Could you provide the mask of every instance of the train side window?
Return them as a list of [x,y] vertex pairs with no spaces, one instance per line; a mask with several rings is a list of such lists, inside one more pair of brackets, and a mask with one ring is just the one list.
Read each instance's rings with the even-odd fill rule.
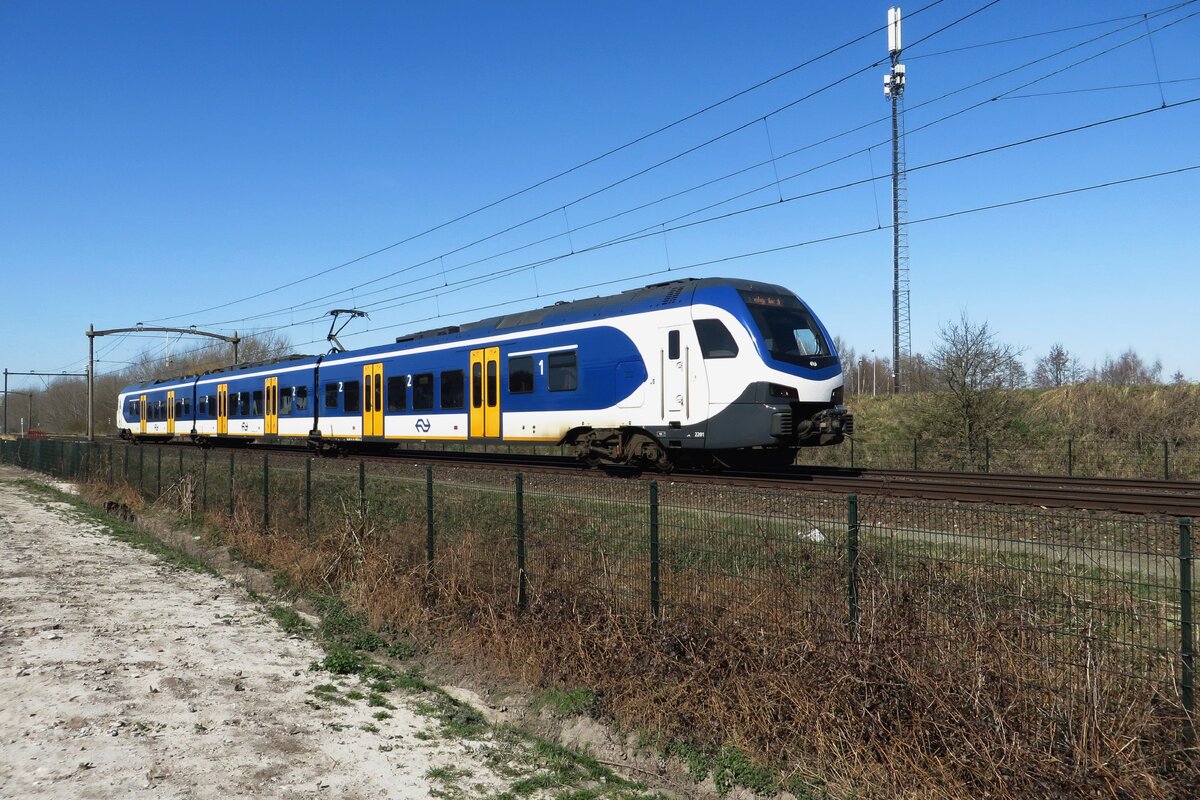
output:
[[128,414],[131,419],[136,420],[140,420],[140,414],[139,401],[135,400],[130,400],[128,406]]
[[432,373],[412,375],[413,402],[412,406],[414,410],[428,410],[433,408],[434,393]]
[[358,412],[360,409],[360,381],[348,381],[344,383],[343,392],[343,397],[344,411],[348,413]]
[[668,334],[668,359],[672,360],[676,360],[680,358],[680,334],[678,330],[671,330]]
[[279,404],[278,415],[283,416],[292,414],[294,387],[291,388],[285,388],[279,399]]
[[548,355],[549,379],[549,391],[575,391],[578,387],[578,373],[576,351],[552,353]]
[[295,387],[295,401],[294,406],[297,411],[306,411],[308,407],[308,396],[307,387],[303,386]]
[[482,367],[481,363],[477,362],[472,365],[471,393],[472,399],[472,408],[477,409],[483,407]]
[[182,415],[176,415],[181,416],[184,418],[191,418],[191,402],[190,398],[182,400]]
[[240,392],[238,395],[238,412],[240,416],[250,416],[250,392]]
[[738,347],[731,333],[721,321],[716,319],[703,319],[693,321],[703,358],[707,359],[728,358],[735,358],[738,354]]
[[497,373],[498,369],[498,361],[488,361],[487,366],[487,405],[490,409],[496,407],[498,400],[498,377]]
[[534,389],[534,360],[532,356],[509,358],[509,394],[516,394],[531,393]]
[[177,419],[181,418],[185,416],[183,403],[183,399],[176,399],[174,402],[174,417]]
[[406,410],[407,402],[406,376],[392,376],[387,379],[387,410],[393,412]]
[[213,395],[207,396],[208,404],[208,411],[207,413],[215,417],[219,415],[218,403],[217,396]]
[[462,370],[454,370],[441,373],[441,409],[460,409],[464,407],[464,374]]
[[250,413],[253,416],[259,416],[263,414],[263,393],[260,389],[252,392],[252,399]]
[[324,396],[324,406],[328,409],[336,409],[338,405],[339,384],[335,382],[325,384]]

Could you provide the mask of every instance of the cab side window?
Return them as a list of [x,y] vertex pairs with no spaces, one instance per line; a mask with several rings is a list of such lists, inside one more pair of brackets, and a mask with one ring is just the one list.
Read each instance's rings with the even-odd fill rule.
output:
[[716,319],[694,320],[694,325],[703,358],[707,359],[728,358],[735,358],[738,354],[738,347],[731,333],[721,321]]

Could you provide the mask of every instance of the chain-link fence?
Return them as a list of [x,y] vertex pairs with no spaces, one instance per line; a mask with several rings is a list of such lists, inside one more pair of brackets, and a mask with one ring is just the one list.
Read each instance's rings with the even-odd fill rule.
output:
[[[586,475],[532,473],[523,476],[494,469],[409,464],[181,447],[112,445],[43,441],[0,441],[2,461],[65,478],[128,486],[148,499],[193,513],[238,519],[278,540],[302,544],[319,534],[352,553],[369,538],[382,546],[391,572],[438,584],[425,602],[452,606],[476,601],[507,613],[569,608],[576,617],[591,610],[690,630],[690,636],[735,639],[753,651],[785,653],[832,644],[849,652],[878,648],[930,671],[973,670],[992,687],[1050,714],[1058,706],[1085,704],[1098,719],[1115,718],[1134,706],[1153,708],[1156,716],[1177,721],[1183,738],[1194,736],[1195,676],[1191,519],[1085,511],[1036,511],[1002,506],[823,495],[794,490],[732,488],[673,481],[603,479]],[[345,566],[328,559],[311,565],[332,581]]]

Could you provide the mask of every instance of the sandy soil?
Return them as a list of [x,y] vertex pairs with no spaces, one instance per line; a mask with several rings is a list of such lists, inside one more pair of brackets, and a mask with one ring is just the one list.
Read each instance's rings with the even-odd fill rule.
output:
[[505,782],[480,761],[478,743],[439,738],[436,723],[412,709],[412,701],[392,692],[393,718],[376,721],[365,702],[314,708],[309,690],[331,677],[308,667],[324,655],[313,642],[286,636],[247,595],[219,578],[169,567],[151,555],[115,541],[62,504],[47,503],[11,482],[28,474],[0,466],[0,798],[220,798],[239,796],[346,798],[425,798],[442,784],[425,776],[431,768],[452,766],[471,773],[463,782],[477,795],[503,790]]

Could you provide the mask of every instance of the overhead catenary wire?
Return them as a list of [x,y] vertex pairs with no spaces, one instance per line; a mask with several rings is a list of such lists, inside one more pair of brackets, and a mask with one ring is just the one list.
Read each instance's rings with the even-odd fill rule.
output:
[[[479,277],[500,278],[522,273],[548,264],[615,246],[715,222],[792,202],[864,185],[884,178],[872,176],[867,178],[848,181],[787,197],[688,222],[681,221],[699,212],[694,210],[682,216],[646,227],[638,232],[567,252],[499,270],[491,274],[445,283],[455,292],[478,284],[470,282]],[[908,168],[907,173],[914,173],[966,160],[1145,116],[1192,105],[1200,101],[1199,96],[1164,106],[1156,106],[1125,114],[1118,115],[936,160]],[[376,312],[388,310],[410,303],[449,293],[430,289],[362,304],[362,308]],[[766,184],[743,193],[734,199],[754,194],[774,184]],[[699,211],[731,201],[727,199]],[[320,318],[315,317],[296,324],[304,324]],[[803,171],[782,180],[786,181],[807,171]],[[394,305],[386,305],[398,300],[403,301]],[[681,224],[667,226],[675,221]]]
[[[1200,170],[1200,163],[1129,177],[1112,179],[1102,182],[940,213],[910,220],[908,224],[924,224],[1047,200],[1179,175]],[[734,261],[878,233],[887,229],[874,226],[839,233],[677,266],[572,287],[561,292],[566,293],[582,291],[641,280],[670,272],[677,273]],[[373,328],[372,333],[418,324],[451,315],[459,315],[485,311],[538,299],[537,294],[519,298],[407,320]],[[257,331],[258,335],[283,330],[293,325],[284,325]],[[294,345],[299,347],[324,341],[315,339]],[[122,374],[125,370],[98,374],[99,376]],[[345,334],[345,338],[352,338],[369,332]],[[498,279],[491,276],[487,281]]]
[[[154,321],[165,321],[228,307],[291,287],[382,253],[504,202],[646,139],[770,82],[859,42],[887,28],[882,26],[836,47],[772,79],[764,81],[684,118],[571,169],[454,219],[384,247],[321,271],[242,298],[195,311],[159,318]],[[588,199],[722,140],[761,121],[759,116],[745,123],[598,189],[572,201],[569,205]],[[886,59],[879,59],[767,114],[779,113],[880,65]],[[561,204],[443,255],[449,255],[506,233],[559,212]],[[928,40],[994,6],[1002,0],[989,1],[914,42],[912,47]],[[943,0],[937,0],[910,14],[910,18],[939,4]]]
[[[414,263],[346,289],[270,311],[235,319],[210,322],[204,324],[217,326],[264,319],[314,308],[321,302],[344,297],[351,292],[356,292],[387,279],[418,269],[436,260],[440,262],[448,255],[452,255],[495,237],[496,233],[428,259]],[[660,198],[572,228],[566,233],[547,236],[446,270],[452,272],[548,242],[570,233],[576,233],[587,228],[681,195],[771,163],[768,159]],[[1140,25],[1142,20],[1140,14],[1136,21],[1069,46],[953,90],[909,108],[911,112],[923,107],[1030,67],[1071,51]],[[1144,33],[1063,67],[1006,91],[924,124],[909,131],[910,135],[1003,98],[1010,93],[1028,87],[1133,43],[1148,35]],[[657,221],[646,227],[633,232],[634,235],[738,199],[761,189],[743,192],[693,210],[687,214],[664,221]],[[878,122],[888,120],[885,116],[777,156],[775,160],[781,160],[808,149],[860,130]],[[826,162],[811,169],[789,176],[785,181],[864,153],[869,148],[863,148]],[[368,295],[425,281],[426,275],[412,280],[408,280],[366,293]],[[1196,2],[1198,0],[1189,0],[1156,13],[1161,15]],[[1154,30],[1160,30],[1188,19],[1200,13],[1196,12],[1185,17],[1169,22]],[[519,223],[501,232],[508,232],[525,223]],[[921,39],[910,48],[930,38],[935,33]],[[756,124],[761,118],[747,124]],[[779,112],[779,107],[769,114]],[[610,187],[621,182],[609,183]],[[881,143],[870,144],[871,148]],[[583,198],[577,198],[573,203]]]
[[1113,23],[1131,20],[1141,21],[1147,14],[1152,16],[1181,8],[1189,4],[1187,0],[1150,11],[1116,17],[1025,34],[928,53],[913,55],[905,55],[905,61],[913,61],[1011,43]]
[[[1183,174],[1200,170],[1200,163],[1167,170],[1045,193],[963,209],[956,210],[909,220],[908,224],[923,224],[1052,199]],[[675,273],[702,268],[719,264],[877,233],[887,228],[868,227],[792,243],[735,254],[674,267],[670,270],[660,269],[603,281],[575,286],[563,291],[564,293],[582,291],[645,279],[670,272]],[[525,297],[451,312],[455,315],[473,313],[537,299],[536,294]],[[427,322],[449,314],[438,314],[377,327],[371,333]],[[362,335],[367,332],[347,334],[347,338]],[[319,340],[301,344],[312,344]]]
[[[154,321],[172,320],[214,310],[261,297],[328,274],[445,228],[516,198],[637,145],[768,85],[863,41],[886,29],[886,25],[877,27],[787,69],[688,114],[561,171],[456,217],[428,228],[385,246],[296,280],[229,302],[194,311],[167,317],[158,318]],[[941,4],[944,0],[933,0],[909,15],[910,19]],[[993,5],[1000,0],[991,0],[987,6]]]

